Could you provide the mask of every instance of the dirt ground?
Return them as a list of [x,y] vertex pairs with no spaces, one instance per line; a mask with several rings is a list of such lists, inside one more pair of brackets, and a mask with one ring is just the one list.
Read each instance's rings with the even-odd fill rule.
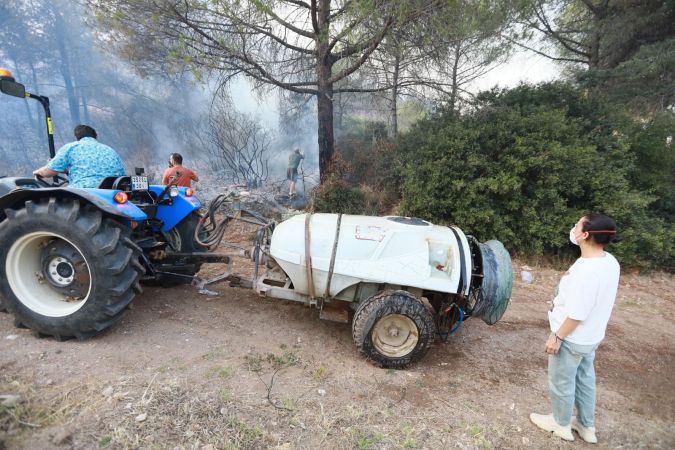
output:
[[13,407],[0,407],[0,449],[133,448],[219,449],[276,448],[281,449],[508,448],[675,448],[675,326],[675,279],[669,274],[624,274],[607,337],[597,353],[598,395],[597,422],[599,445],[593,447],[579,440],[568,444],[539,430],[527,420],[530,411],[549,412],[544,344],[547,334],[546,305],[562,272],[548,267],[533,267],[534,284],[515,281],[512,303],[501,321],[491,327],[476,319],[469,320],[445,343],[438,341],[423,360],[407,370],[394,371],[375,367],[356,351],[349,325],[320,321],[317,310],[290,302],[259,298],[251,292],[221,284],[210,287],[220,294],[215,297],[202,296],[189,286],[166,289],[148,286],[117,326],[87,342],[37,339],[27,330],[14,328],[11,316],[0,313],[0,393],[21,396]]

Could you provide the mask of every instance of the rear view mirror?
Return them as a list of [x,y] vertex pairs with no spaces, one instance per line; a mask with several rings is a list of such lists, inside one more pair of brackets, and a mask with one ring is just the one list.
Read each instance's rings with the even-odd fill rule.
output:
[[24,85],[8,79],[0,79],[0,91],[5,94],[21,98],[25,98],[25,89]]

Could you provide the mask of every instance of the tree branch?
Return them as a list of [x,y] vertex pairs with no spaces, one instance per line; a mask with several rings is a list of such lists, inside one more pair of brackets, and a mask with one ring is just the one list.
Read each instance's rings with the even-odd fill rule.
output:
[[307,3],[303,1],[299,0],[280,0],[284,3],[292,4],[298,6],[308,9],[310,9],[310,5]]
[[508,41],[519,47],[533,52],[548,59],[555,61],[568,62],[579,63],[588,65],[588,61],[586,60],[571,58],[554,57],[531,47],[529,47],[514,40],[507,36],[501,36]]
[[317,39],[318,39],[320,33],[320,29],[318,24],[316,0],[311,0],[310,13],[312,25],[313,28]]
[[268,15],[281,25],[299,35],[313,40],[316,39],[316,35],[297,27],[283,19],[272,10],[273,9],[259,0],[251,0],[254,6],[261,12]]
[[392,25],[394,19],[390,17],[384,25],[380,34],[372,38],[371,41],[370,47],[365,50],[363,54],[352,66],[345,69],[332,76],[327,83],[334,83],[348,76],[354,72],[360,67],[362,66],[369,56],[378,46]]

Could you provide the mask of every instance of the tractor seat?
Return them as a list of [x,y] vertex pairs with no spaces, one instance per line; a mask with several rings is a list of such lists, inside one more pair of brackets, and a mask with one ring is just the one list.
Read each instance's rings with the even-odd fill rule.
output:
[[32,189],[39,189],[41,186],[32,178],[6,177],[0,177],[0,196],[2,196],[17,188]]
[[115,176],[110,176],[102,179],[99,183],[97,187],[99,189],[110,189],[127,191],[131,190],[131,176],[123,176],[119,177]]

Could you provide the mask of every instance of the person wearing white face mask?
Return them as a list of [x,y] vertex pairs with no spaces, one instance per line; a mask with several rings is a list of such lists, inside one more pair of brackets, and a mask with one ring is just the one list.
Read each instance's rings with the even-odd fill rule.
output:
[[[614,304],[619,283],[620,267],[616,259],[603,249],[608,243],[620,241],[614,220],[601,214],[587,214],[580,219],[570,231],[570,241],[581,248],[581,256],[562,277],[551,308],[548,314],[551,333],[545,344],[545,351],[549,356],[548,374],[550,395],[553,413],[546,415],[531,413],[530,420],[538,427],[568,441],[574,440],[572,430],[576,431],[583,440],[590,443],[598,443],[595,431],[595,414],[596,392],[594,364],[595,351],[605,336],[606,329]],[[576,417],[572,417],[574,405],[578,411]]]

